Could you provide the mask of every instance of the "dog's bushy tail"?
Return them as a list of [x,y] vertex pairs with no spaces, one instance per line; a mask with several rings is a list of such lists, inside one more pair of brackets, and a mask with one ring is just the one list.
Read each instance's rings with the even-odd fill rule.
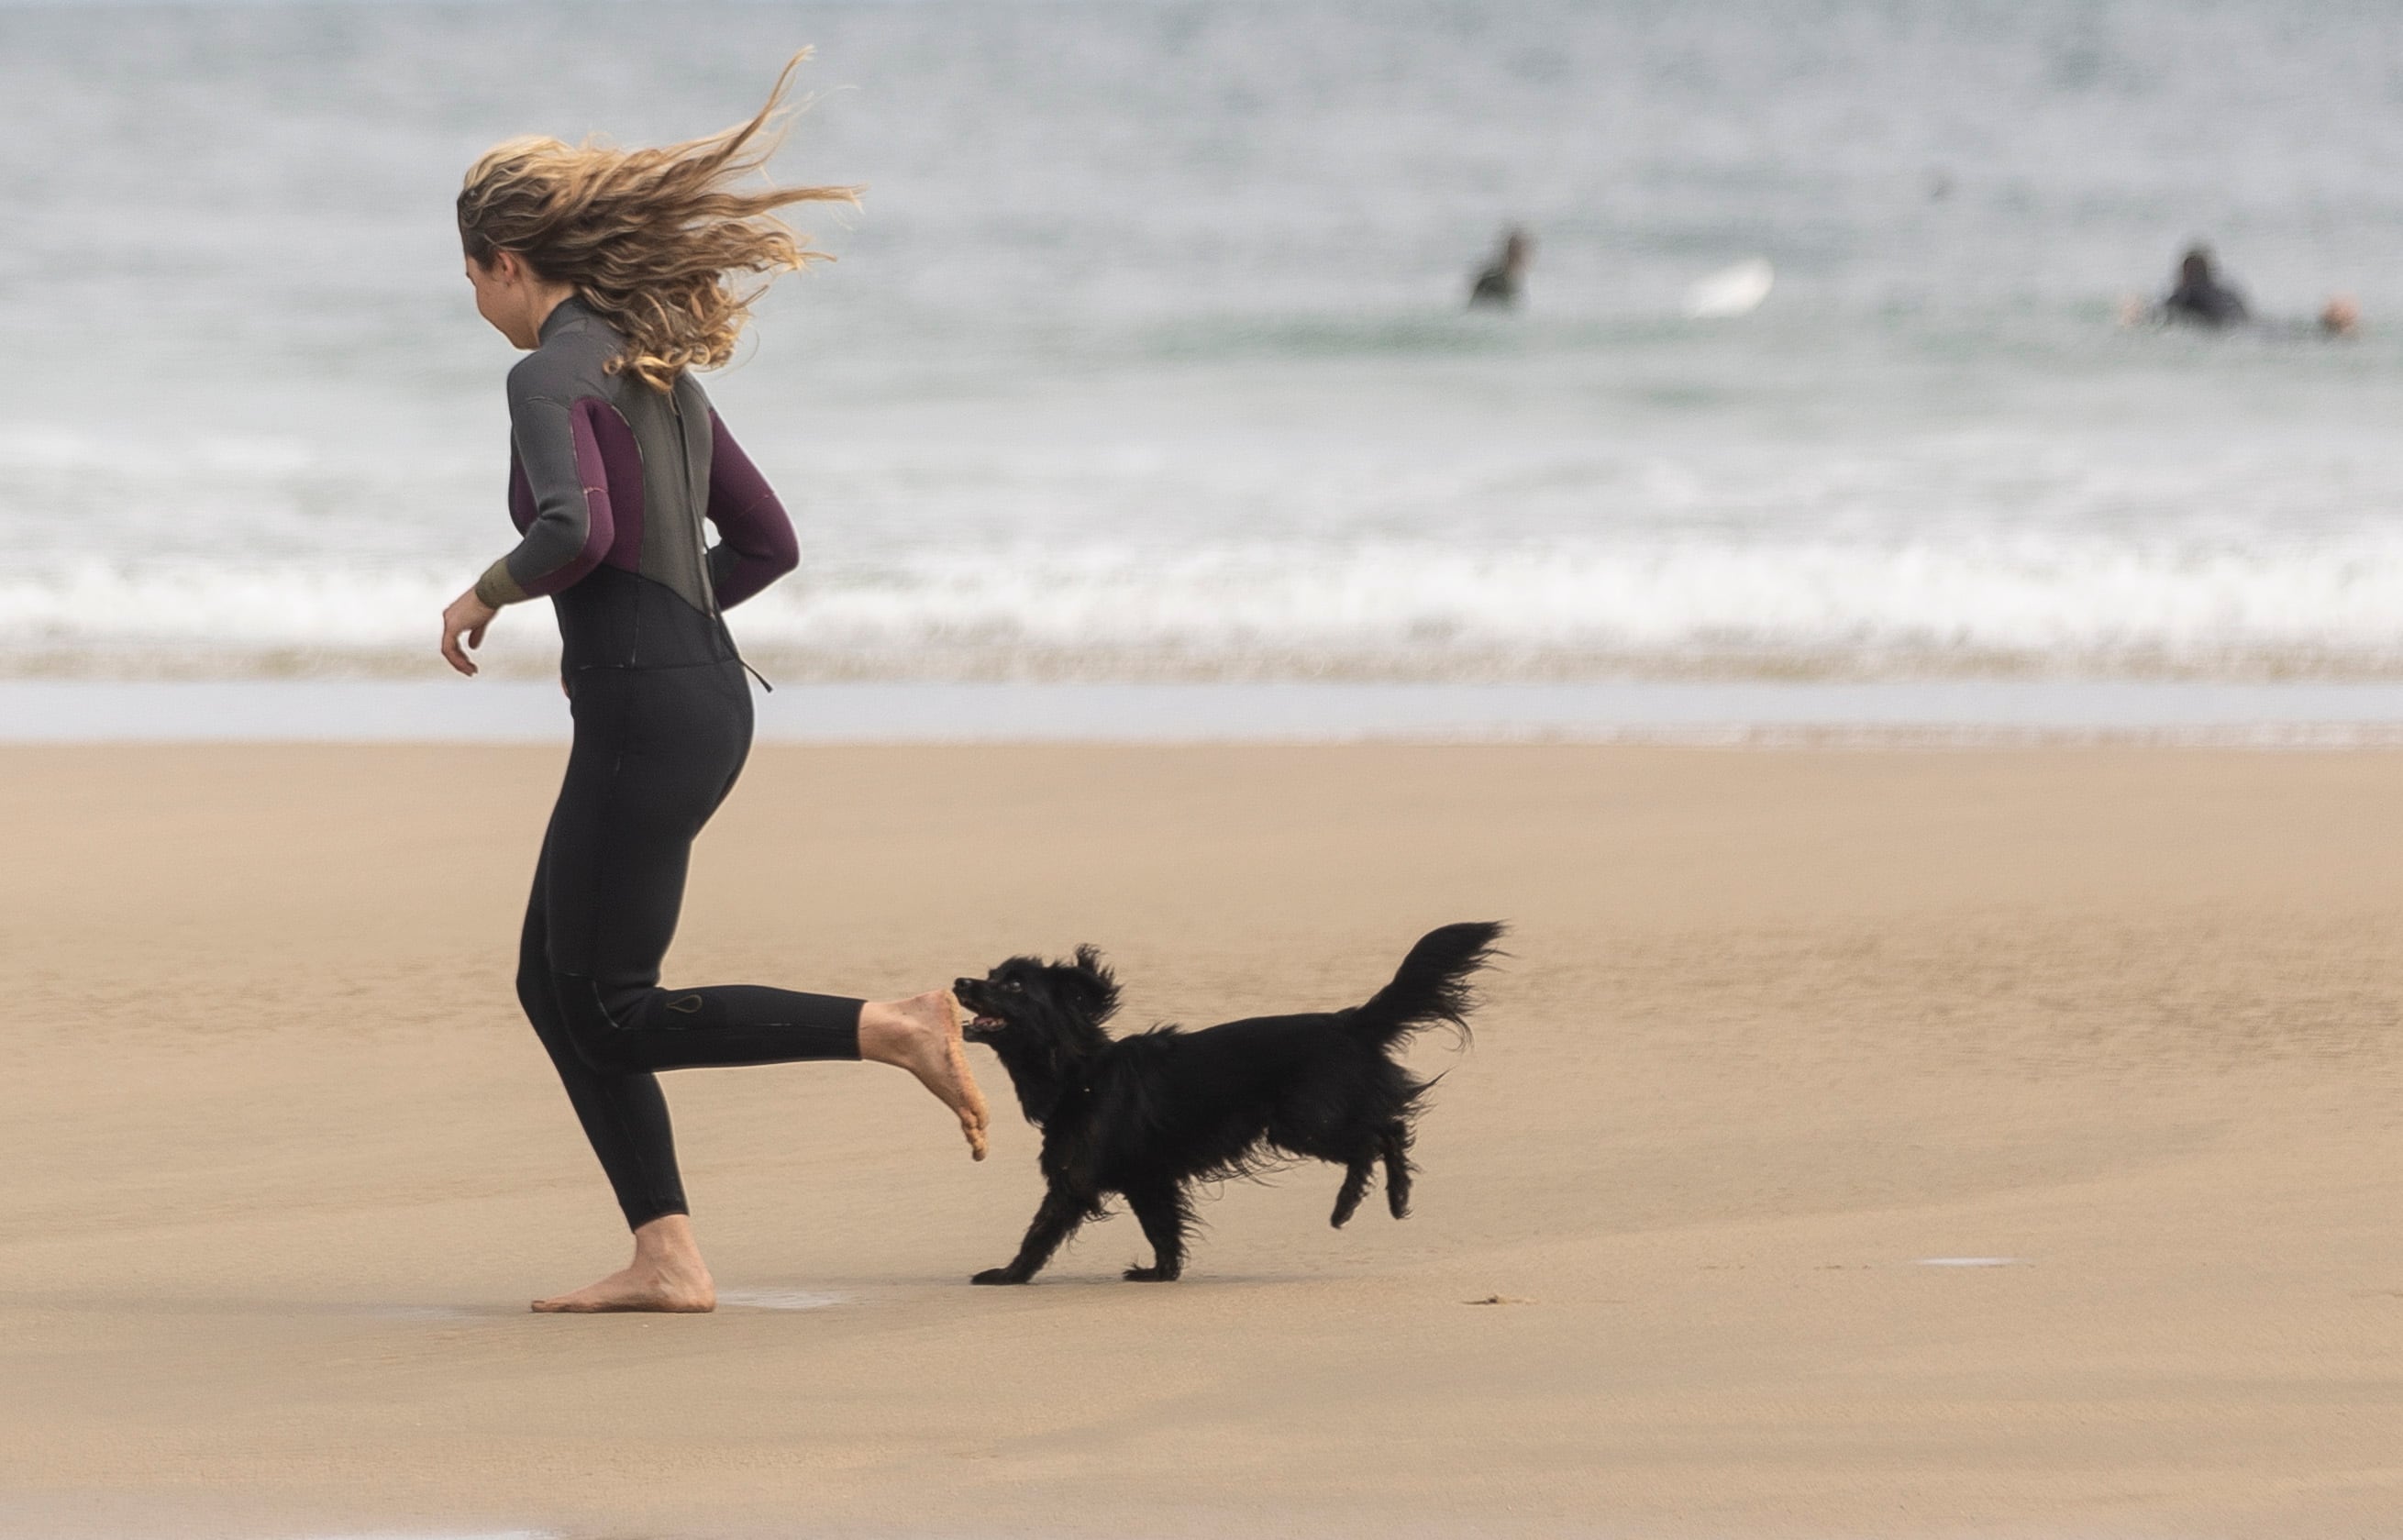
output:
[[1452,923],[1429,933],[1413,946],[1391,982],[1349,1016],[1348,1030],[1373,1041],[1382,1047],[1439,1022],[1450,1024],[1465,1041],[1468,1035],[1467,1016],[1477,1000],[1469,978],[1491,962],[1505,926],[1497,922]]

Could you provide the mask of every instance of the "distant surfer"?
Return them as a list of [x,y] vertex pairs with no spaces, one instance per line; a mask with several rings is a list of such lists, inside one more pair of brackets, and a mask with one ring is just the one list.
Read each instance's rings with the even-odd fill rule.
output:
[[2149,305],[2132,296],[2120,302],[2121,325],[2194,326],[2215,331],[2246,326],[2267,335],[2350,338],[2359,329],[2359,310],[2353,298],[2340,294],[2331,297],[2313,319],[2256,318],[2242,292],[2220,275],[2209,246],[2199,243],[2189,247],[2181,259],[2174,285],[2163,298]]
[[2240,291],[2223,280],[2215,270],[2214,256],[2208,245],[2197,244],[2189,248],[2181,260],[2176,283],[2160,306],[2162,318],[2170,322],[2197,325],[2215,329],[2244,324],[2252,319],[2248,305]]
[[1493,260],[1476,275],[1468,301],[1471,309],[1485,307],[1514,308],[1520,299],[1523,277],[1531,262],[1535,242],[1522,228],[1514,226],[1505,231]]

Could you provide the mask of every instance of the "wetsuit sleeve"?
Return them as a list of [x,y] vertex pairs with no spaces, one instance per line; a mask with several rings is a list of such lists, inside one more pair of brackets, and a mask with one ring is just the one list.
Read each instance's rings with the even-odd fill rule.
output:
[[559,592],[587,575],[609,548],[615,533],[604,461],[591,421],[592,413],[613,409],[596,397],[569,401],[541,388],[541,382],[521,366],[510,375],[509,391],[513,448],[531,496],[533,518],[525,524],[520,544],[488,569],[475,586],[479,598],[495,606]]
[[788,516],[771,487],[712,409],[712,459],[706,517],[720,534],[720,542],[708,551],[709,575],[720,609],[740,604],[799,566],[799,545]]

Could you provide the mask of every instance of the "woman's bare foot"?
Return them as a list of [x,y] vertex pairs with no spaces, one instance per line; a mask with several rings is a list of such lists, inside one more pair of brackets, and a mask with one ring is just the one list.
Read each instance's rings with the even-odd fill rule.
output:
[[534,1301],[531,1308],[536,1312],[582,1313],[626,1311],[696,1313],[715,1311],[715,1284],[699,1251],[688,1216],[669,1214],[634,1230],[635,1255],[631,1266],[572,1293]]
[[859,1026],[861,1058],[908,1069],[957,1117],[975,1160],[986,1158],[989,1110],[965,1057],[960,1007],[949,991],[939,991],[891,1002],[872,1002],[862,1006]]

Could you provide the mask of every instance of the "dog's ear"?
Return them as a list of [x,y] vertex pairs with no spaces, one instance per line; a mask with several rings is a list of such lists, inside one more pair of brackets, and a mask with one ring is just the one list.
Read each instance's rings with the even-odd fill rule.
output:
[[1118,1009],[1119,988],[1113,972],[1104,961],[1102,952],[1089,943],[1076,947],[1074,958],[1075,977],[1085,998],[1093,1021],[1097,1025],[1107,1020]]

